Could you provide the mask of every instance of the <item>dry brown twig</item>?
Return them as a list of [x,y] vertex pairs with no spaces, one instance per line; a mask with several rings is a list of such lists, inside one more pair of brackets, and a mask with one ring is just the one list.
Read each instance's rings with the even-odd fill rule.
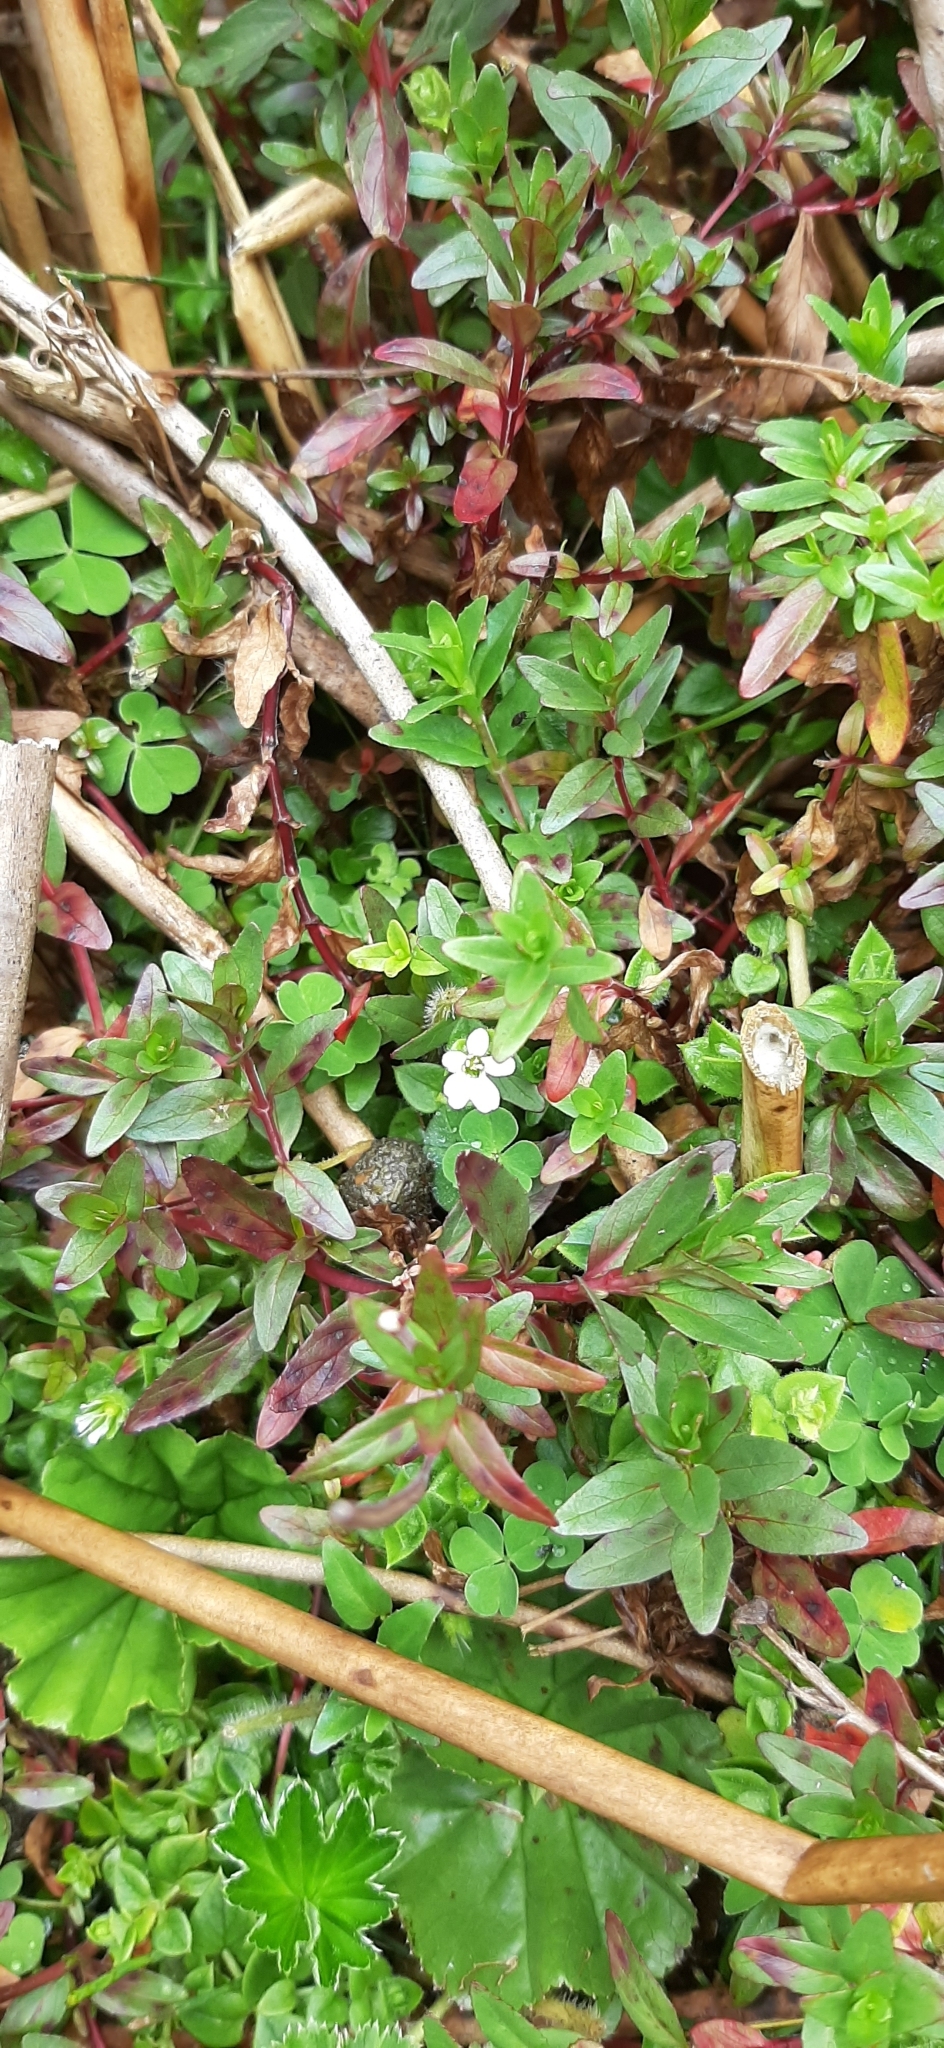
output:
[[0,903],[0,1151],[5,1137],[20,1042],[20,1032],[31,962],[56,761],[56,742],[23,740],[16,743],[0,742],[0,875],[4,879]]

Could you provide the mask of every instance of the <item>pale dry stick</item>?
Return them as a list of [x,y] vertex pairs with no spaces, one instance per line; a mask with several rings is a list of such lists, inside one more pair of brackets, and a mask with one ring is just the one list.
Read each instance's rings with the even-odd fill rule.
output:
[[20,0],[21,13],[27,36],[32,64],[38,84],[53,161],[44,164],[44,178],[60,203],[56,216],[57,242],[74,263],[78,261],[89,268],[91,230],[80,187],[71,160],[71,144],[37,0]]
[[863,1903],[944,1898],[944,1836],[894,1837],[823,1843],[577,1733],[246,1587],[1,1479],[0,1531],[210,1630],[225,1641],[242,1643],[274,1662],[433,1735],[587,1810],[788,1901],[808,1903]]
[[106,284],[119,346],[137,365],[156,372],[171,365],[157,294],[147,278],[148,262],[139,226],[130,206],[124,162],[88,10],[88,0],[37,0],[56,82],[69,133],[72,156]]
[[149,270],[156,277],[162,269],[162,244],[160,216],[155,185],[153,160],[130,20],[124,0],[89,0],[91,20],[125,169],[129,202],[139,227]]
[[21,1029],[31,964],[57,753],[56,743],[27,741],[0,743],[0,1152],[5,1138],[19,1050]]
[[36,275],[42,284],[53,283],[52,254],[39,205],[31,184],[20,141],[4,87],[0,76],[0,207],[11,247],[10,252],[25,271]]
[[916,36],[928,98],[933,116],[933,124],[943,171],[944,167],[944,12],[940,0],[911,0],[911,17]]
[[[87,806],[59,781],[53,795],[53,807],[69,851],[116,891],[191,958],[207,968],[230,949],[221,934],[194,911],[144,864],[126,839],[100,813]],[[346,1106],[332,1084],[301,1096],[307,1113],[323,1132],[335,1152],[353,1157],[374,1142],[374,1133]],[[274,1007],[264,998],[267,1014],[275,1014]]]
[[306,237],[323,227],[357,215],[357,204],[351,189],[335,185],[323,179],[314,177],[299,180],[276,194],[232,231],[231,246],[233,250],[246,256],[259,257]]
[[[158,1534],[143,1534],[141,1540],[181,1557],[216,1570],[266,1577],[283,1582],[320,1586],[325,1584],[323,1560],[309,1552],[275,1551],[267,1546]],[[429,1600],[453,1613],[471,1616],[473,1612],[459,1590],[413,1573],[367,1565],[371,1577],[398,1606]],[[495,1621],[527,1635],[536,1629],[553,1636],[558,1651],[579,1647],[584,1628],[556,1610],[546,1610],[528,1601],[520,1601],[512,1616],[495,1616]],[[722,1673],[685,1659],[673,1662],[672,1668],[688,1683],[719,1703],[730,1704],[733,1698],[732,1684]],[[658,1669],[656,1660],[632,1649],[624,1637],[606,1648],[607,1660],[632,1667],[644,1676]],[[14,1539],[0,1537],[0,1561],[42,1555],[34,1546]]]
[[71,473],[61,470],[51,474],[46,490],[36,491],[19,488],[0,494],[0,527],[43,510],[54,508],[68,498],[75,486],[76,479]]
[[741,1180],[746,1183],[773,1173],[800,1173],[803,1161],[803,1117],[806,1056],[796,1028],[778,1005],[761,1002],[745,1010],[740,1027],[743,1086],[743,1103],[740,1166]]
[[[304,353],[268,262],[233,251],[230,261],[230,280],[234,315],[250,359],[258,371],[291,369],[304,366]],[[196,91],[179,83],[180,58],[152,0],[138,0],[138,9],[148,37],[175,94],[190,123],[213,185],[230,236],[249,221],[250,211],[215,130]],[[266,397],[287,446],[293,450],[299,444],[286,421],[277,387],[262,381]],[[314,411],[313,390],[297,384],[293,388]]]

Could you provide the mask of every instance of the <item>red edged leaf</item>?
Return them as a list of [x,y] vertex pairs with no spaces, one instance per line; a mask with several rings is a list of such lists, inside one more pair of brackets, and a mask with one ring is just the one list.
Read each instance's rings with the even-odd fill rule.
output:
[[342,1529],[377,1530],[390,1527],[425,1497],[434,1460],[431,1455],[424,1459],[420,1470],[406,1486],[379,1500],[364,1501],[356,1499],[346,1500],[340,1499],[332,1503],[328,1511],[331,1524]]
[[893,1506],[859,1511],[851,1518],[866,1532],[866,1546],[855,1554],[858,1559],[896,1554],[911,1548],[929,1548],[941,1542],[944,1537],[944,1517],[915,1508]]
[[266,1395],[257,1423],[256,1442],[261,1448],[271,1449],[289,1434],[307,1408],[324,1401],[355,1375],[359,1367],[350,1354],[358,1329],[346,1304],[328,1315],[294,1354]]
[[762,1973],[771,1982],[789,1989],[798,1988],[798,1982],[802,1983],[805,1973],[802,1966],[790,1956],[783,1953],[778,1935],[761,1935],[742,1938],[735,1943],[736,1951],[746,1956]]
[[355,109],[348,128],[349,169],[360,212],[371,236],[400,243],[408,217],[407,180],[409,169],[409,142],[406,129],[392,93],[385,89],[371,88]]
[[573,1030],[565,1016],[556,1026],[550,1048],[543,1090],[548,1102],[555,1104],[564,1100],[578,1083],[587,1060],[588,1046]]
[[555,1186],[564,1181],[577,1177],[596,1161],[598,1147],[578,1155],[573,1152],[568,1139],[564,1137],[547,1156],[540,1174],[540,1183],[544,1186]]
[[895,1337],[918,1348],[944,1351],[944,1297],[933,1297],[877,1306],[867,1311],[867,1322],[884,1334]]
[[499,389],[497,375],[467,351],[447,343],[420,337],[405,337],[386,342],[373,351],[377,360],[403,369],[444,377],[450,381],[495,390]]
[[923,1740],[912,1699],[906,1686],[899,1679],[882,1669],[876,1669],[868,1674],[865,1692],[864,1710],[880,1727],[905,1746],[913,1750],[919,1748]]
[[295,1476],[301,1479],[356,1478],[380,1465],[391,1463],[410,1454],[418,1443],[425,1453],[440,1448],[455,1415],[457,1396],[449,1394],[424,1398],[417,1402],[398,1400],[392,1405],[387,1400],[375,1414],[347,1431],[340,1439],[315,1451],[298,1470]]
[[642,402],[642,391],[637,378],[631,370],[621,365],[599,363],[574,366],[539,377],[529,388],[529,401],[553,403],[580,399],[612,399],[624,402]]
[[186,1219],[184,1227],[212,1241],[228,1244],[266,1262],[293,1246],[296,1241],[290,1213],[279,1198],[246,1182],[233,1170],[215,1161],[193,1155],[182,1162],[181,1173],[197,1212]]
[[763,694],[772,687],[813,640],[834,608],[837,600],[825,590],[817,577],[810,577],[783,599],[757,634],[741,674],[739,689],[742,698],[750,699]]
[[530,1228],[529,1200],[526,1192],[510,1171],[497,1160],[477,1152],[467,1152],[460,1155],[456,1163],[456,1176],[460,1199],[472,1226],[498,1258],[504,1272],[511,1272],[521,1254]]
[[839,1611],[807,1560],[791,1556],[772,1556],[758,1551],[755,1560],[752,1585],[755,1594],[769,1601],[779,1625],[822,1657],[843,1658],[849,1649],[848,1633]]
[[86,891],[76,883],[67,881],[59,884],[51,896],[42,898],[37,911],[37,929],[49,936],[96,951],[106,951],[111,947],[112,939],[109,928],[101,912]]
[[501,435],[503,416],[502,402],[497,390],[484,385],[479,374],[475,383],[465,385],[456,406],[456,418],[462,424],[478,421],[490,441],[498,441]]
[[370,271],[373,258],[382,242],[372,238],[350,254],[325,278],[319,298],[317,313],[317,335],[321,360],[340,367],[357,366],[370,350],[374,335],[371,319],[370,294]]
[[709,808],[701,818],[695,820],[691,828],[676,841],[666,869],[667,880],[671,878],[677,870],[689,860],[696,859],[699,853],[722,828],[732,814],[744,799],[744,792],[735,790],[729,796]]
[[[743,2022],[726,2018],[720,2018],[699,2023],[693,2028],[689,2039],[692,2048],[770,2048],[770,2036]],[[801,2037],[793,2036],[785,2040],[777,2035],[779,2048],[801,2048]]]
[[530,1489],[515,1471],[482,1416],[468,1408],[460,1408],[453,1421],[447,1437],[447,1447],[456,1465],[480,1492],[504,1510],[524,1519],[537,1521],[551,1528],[555,1523],[555,1515]]
[[294,460],[293,471],[303,477],[328,475],[344,468],[357,458],[382,444],[417,412],[416,393],[396,394],[386,385],[378,384],[337,410],[303,443]]
[[75,660],[74,648],[67,634],[52,614],[25,585],[4,574],[0,574],[0,639],[52,662],[68,664]]
[[160,1378],[138,1398],[123,1425],[128,1432],[136,1433],[187,1417],[237,1388],[264,1353],[256,1335],[252,1310],[247,1310],[205,1335],[162,1374]]
[[586,1393],[602,1389],[606,1384],[605,1377],[585,1367],[534,1349],[526,1345],[486,1338],[481,1353],[483,1372],[511,1386],[521,1386],[550,1391],[558,1390],[576,1393]]
[[882,620],[867,634],[858,635],[856,643],[856,662],[859,686],[859,698],[864,708],[866,729],[878,760],[887,766],[896,762],[908,737],[911,721],[910,683],[899,628],[894,620]]
[[509,459],[498,456],[479,446],[473,446],[466,459],[455,493],[453,508],[456,517],[462,524],[475,525],[483,522],[501,506],[517,475],[517,465]]

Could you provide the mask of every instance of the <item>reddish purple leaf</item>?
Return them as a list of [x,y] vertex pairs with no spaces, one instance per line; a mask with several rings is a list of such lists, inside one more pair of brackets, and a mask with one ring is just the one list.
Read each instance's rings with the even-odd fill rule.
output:
[[796,1989],[803,1980],[805,1973],[801,1965],[784,1953],[779,1937],[773,1935],[745,1937],[735,1943],[736,1951],[745,1955],[766,1977],[771,1982],[789,1989]]
[[483,522],[501,506],[517,475],[517,464],[507,458],[499,457],[486,448],[475,444],[468,454],[456,489],[453,508],[456,517],[462,524],[475,525]]
[[328,1511],[331,1523],[340,1529],[376,1530],[389,1527],[420,1502],[426,1494],[434,1459],[426,1456],[419,1471],[407,1485],[380,1500],[338,1500],[331,1505]]
[[451,382],[498,390],[497,374],[465,350],[440,341],[418,337],[406,337],[385,342],[374,351],[377,360],[403,369],[444,377]]
[[790,666],[815,638],[836,604],[836,598],[825,590],[817,577],[811,577],[800,584],[778,605],[756,636],[742,671],[739,687],[741,698],[749,699],[762,695],[775,684]]
[[516,1472],[481,1415],[463,1406],[457,1413],[448,1433],[446,1445],[456,1465],[480,1492],[504,1510],[522,1518],[554,1526],[555,1516],[526,1485]]
[[401,241],[408,216],[407,182],[410,153],[407,132],[392,93],[372,87],[355,109],[348,128],[348,151],[350,175],[361,215],[372,238],[387,238],[396,244]]
[[417,412],[416,393],[402,395],[386,385],[378,384],[337,410],[305,441],[295,457],[294,470],[303,477],[328,475],[340,470],[362,455],[381,445]]
[[880,1727],[905,1746],[913,1750],[919,1748],[924,1739],[918,1723],[913,1700],[903,1682],[880,1668],[868,1673],[864,1700],[865,1711]]
[[944,1296],[904,1301],[900,1303],[877,1306],[867,1311],[867,1320],[871,1326],[885,1334],[899,1339],[918,1348],[944,1351]]
[[129,1234],[124,1251],[130,1254],[135,1262],[174,1271],[182,1267],[186,1259],[186,1246],[168,1211],[156,1206],[145,1209],[142,1217],[129,1225]]
[[10,1900],[0,1902],[0,1938],[6,1934],[13,1920],[15,1911],[15,1902]]
[[838,1610],[806,1559],[789,1556],[772,1556],[758,1551],[755,1560],[752,1585],[755,1594],[769,1601],[779,1625],[822,1657],[843,1658],[850,1647],[847,1629]]
[[528,1196],[520,1183],[500,1162],[481,1153],[469,1151],[460,1155],[456,1163],[456,1176],[460,1199],[473,1227],[498,1258],[503,1271],[510,1272],[521,1255],[530,1225]]
[[482,1350],[482,1371],[510,1386],[530,1387],[542,1390],[557,1390],[583,1394],[602,1389],[606,1384],[605,1377],[585,1367],[528,1346],[486,1337]]
[[374,338],[370,304],[370,274],[373,257],[382,243],[372,238],[346,257],[325,279],[319,299],[317,313],[317,335],[321,360],[334,365],[347,367],[359,364],[370,349]]
[[184,1220],[184,1228],[209,1240],[231,1245],[266,1263],[295,1244],[295,1233],[290,1212],[277,1196],[252,1186],[233,1170],[215,1161],[194,1156],[182,1161],[181,1172],[194,1207]]
[[929,1548],[944,1540],[944,1517],[915,1508],[893,1506],[858,1511],[851,1517],[866,1533],[867,1545],[856,1553],[857,1559],[894,1554],[912,1548]]
[[42,898],[37,913],[37,928],[46,935],[96,951],[107,951],[112,945],[112,936],[103,915],[86,891],[76,883],[65,881],[58,885],[51,896]]
[[136,1433],[187,1417],[237,1388],[263,1354],[256,1334],[252,1310],[246,1310],[204,1336],[143,1393],[131,1409],[124,1426],[128,1432]]
[[529,402],[553,403],[584,399],[611,399],[626,402],[641,402],[642,392],[637,378],[631,370],[623,365],[597,363],[574,366],[539,377],[529,388]]
[[67,634],[52,614],[25,585],[4,574],[0,574],[0,639],[50,661],[67,665],[74,661],[74,648]]
[[261,1448],[271,1449],[289,1434],[307,1408],[324,1401],[355,1375],[358,1368],[351,1356],[351,1347],[357,1337],[357,1329],[347,1305],[328,1315],[287,1363],[265,1398],[257,1424],[256,1441]]
[[[719,2018],[699,2023],[692,2030],[690,2037],[691,2048],[770,2048],[770,2036],[743,2022],[727,2018]],[[801,2048],[801,2036],[792,2036],[785,2039],[778,2035],[778,2048]]]

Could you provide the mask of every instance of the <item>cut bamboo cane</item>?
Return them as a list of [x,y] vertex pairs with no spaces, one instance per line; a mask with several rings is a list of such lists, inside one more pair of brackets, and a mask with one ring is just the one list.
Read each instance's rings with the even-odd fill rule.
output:
[[773,1173],[800,1173],[803,1161],[803,1117],[806,1056],[796,1028],[779,1006],[760,1002],[745,1011],[741,1026],[741,1044],[743,1087],[740,1171],[742,1182],[749,1182]]
[[38,202],[31,185],[19,138],[3,84],[0,77],[0,203],[12,254],[21,267],[47,286],[53,283],[52,254]]
[[59,204],[56,214],[56,235],[58,248],[72,264],[89,269],[94,257],[90,227],[80,187],[71,160],[71,145],[45,32],[39,11],[39,0],[20,0],[20,9],[26,30],[32,65],[38,86],[43,118],[39,120],[39,107],[36,112],[38,130],[48,144],[50,153],[44,166],[44,177]]
[[155,372],[171,366],[157,294],[147,281],[148,262],[141,233],[130,204],[123,159],[86,0],[37,0],[59,95],[68,128],[72,156],[107,287],[119,346],[136,363]]
[[[304,367],[304,353],[268,262],[234,251],[229,262],[234,315],[252,365],[261,372]],[[208,170],[226,226],[231,235],[250,220],[250,211],[217,135],[196,91],[179,83],[180,58],[152,0],[139,0],[139,12],[149,39],[191,127]],[[291,393],[299,410],[314,424],[313,390],[301,383],[278,388],[264,382],[264,393],[288,448],[294,453],[301,437],[293,432],[283,404],[286,391]]]
[[32,956],[57,752],[55,742],[0,742],[0,1152],[5,1140]]
[[568,1801],[781,1898],[805,1903],[927,1901],[944,1898],[944,1836],[825,1843],[732,1803],[537,1715],[298,1611],[285,1604],[2,1480],[0,1484],[0,1530],[234,1642],[250,1647],[267,1659],[452,1744]]
[[155,184],[152,153],[131,27],[124,0],[89,0],[92,25],[125,168],[128,199],[142,238],[149,271],[158,277],[162,266],[161,225]]
[[264,255],[308,236],[320,228],[357,214],[356,202],[351,191],[319,178],[311,178],[298,181],[275,195],[233,231],[232,249],[248,256]]

